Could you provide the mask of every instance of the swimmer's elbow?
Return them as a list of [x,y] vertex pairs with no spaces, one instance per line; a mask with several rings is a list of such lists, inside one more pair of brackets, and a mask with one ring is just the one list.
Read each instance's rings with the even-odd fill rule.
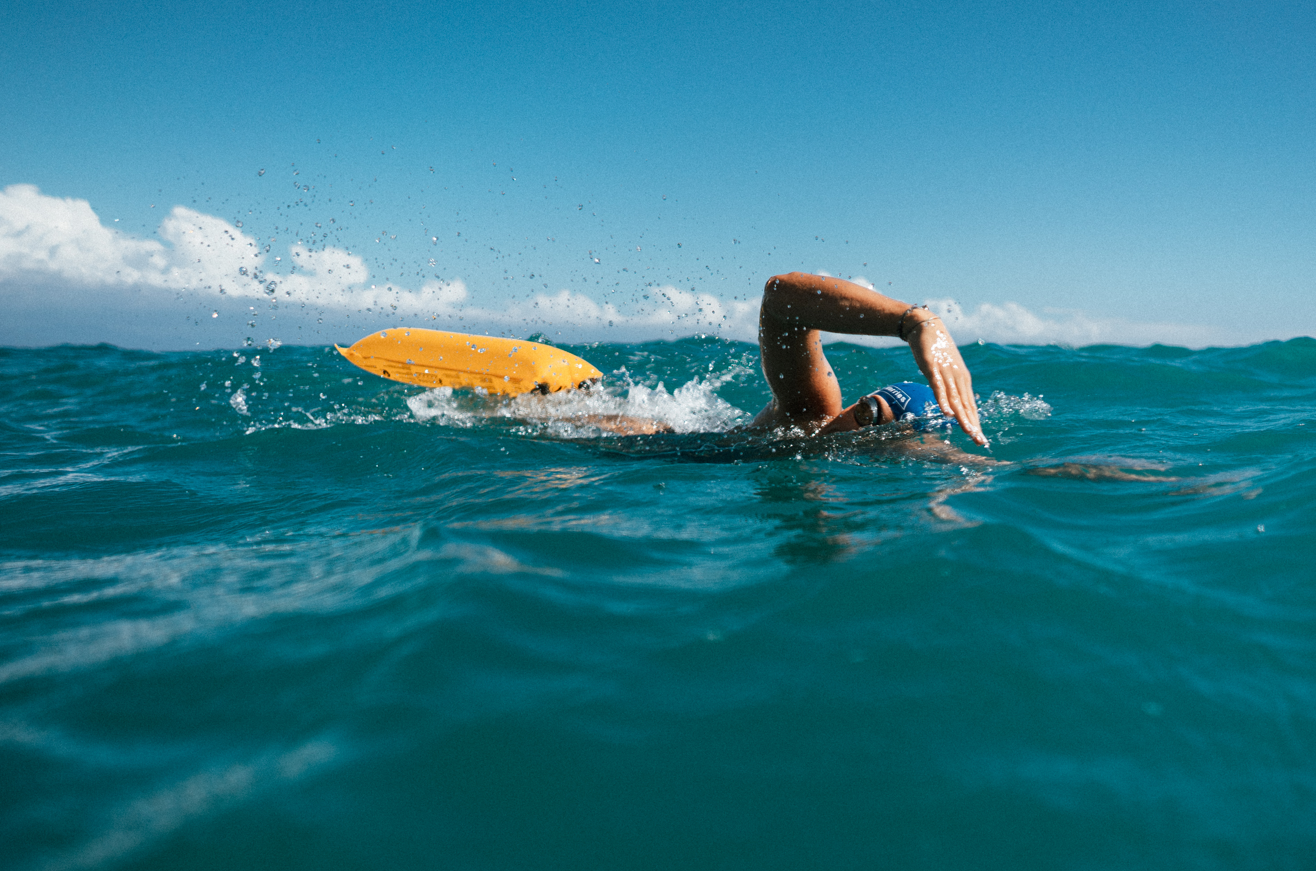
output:
[[764,298],[789,294],[797,290],[801,283],[801,278],[809,278],[808,274],[797,272],[773,275],[765,282],[764,291]]
[[794,285],[800,283],[801,278],[807,278],[812,277],[805,273],[794,271],[793,272],[775,275],[769,278],[765,284],[765,289],[783,285]]

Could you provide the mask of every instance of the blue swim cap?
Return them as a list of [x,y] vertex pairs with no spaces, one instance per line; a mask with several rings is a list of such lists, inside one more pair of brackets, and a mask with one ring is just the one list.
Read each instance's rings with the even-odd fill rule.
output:
[[901,382],[887,386],[871,394],[882,398],[890,406],[896,421],[911,422],[917,430],[926,430],[948,425],[950,419],[943,416],[932,389],[926,385],[912,382]]

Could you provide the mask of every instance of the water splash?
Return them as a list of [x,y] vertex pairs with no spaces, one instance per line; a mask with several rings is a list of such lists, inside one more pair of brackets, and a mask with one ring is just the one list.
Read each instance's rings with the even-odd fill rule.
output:
[[449,387],[436,388],[408,398],[405,402],[417,420],[464,428],[495,422],[516,424],[525,435],[545,434],[563,438],[616,434],[601,420],[619,417],[660,424],[678,433],[719,432],[746,421],[746,413],[717,396],[716,390],[730,375],[693,379],[670,392],[662,381],[653,386],[633,382],[623,369],[620,383],[584,391],[566,391],[546,396],[531,394],[509,398],[496,398],[472,392],[458,392]]
[[1014,438],[1007,434],[1021,419],[1035,421],[1045,420],[1051,416],[1052,408],[1040,395],[1036,396],[1027,393],[1017,396],[1007,394],[1002,391],[996,391],[979,406],[980,419],[985,426],[990,426],[995,432],[993,438],[1000,444],[1009,444]]
[[1043,420],[1050,417],[1053,409],[1042,397],[1025,393],[1020,396],[1013,396],[1000,391],[994,391],[990,397],[979,405],[980,417],[998,422],[1005,418],[1020,417],[1030,420]]

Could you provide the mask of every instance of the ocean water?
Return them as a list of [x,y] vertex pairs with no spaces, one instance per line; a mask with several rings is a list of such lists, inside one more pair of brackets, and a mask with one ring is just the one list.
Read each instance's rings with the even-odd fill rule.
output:
[[[772,441],[725,434],[767,399],[753,346],[708,339],[570,347],[609,374],[603,392],[512,400],[414,388],[372,378],[322,346],[160,354],[98,346],[0,352],[0,867],[16,869],[672,869],[1313,869],[1316,853],[1316,340],[1211,350],[968,346],[996,466],[936,461],[900,432]],[[836,345],[829,352],[848,397],[914,374],[906,350]],[[587,423],[594,412],[659,417],[677,432],[650,436],[607,435]]]

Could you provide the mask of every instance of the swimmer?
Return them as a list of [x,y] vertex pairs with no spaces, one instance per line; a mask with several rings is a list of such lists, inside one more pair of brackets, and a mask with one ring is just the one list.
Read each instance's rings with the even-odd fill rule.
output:
[[[921,432],[948,427],[952,417],[979,446],[988,444],[981,429],[970,373],[941,319],[922,306],[911,306],[845,280],[796,272],[768,279],[761,304],[759,340],[763,370],[774,397],[754,419],[753,428],[796,429],[812,435],[852,431],[902,420]],[[822,349],[821,331],[857,335],[895,336],[908,343],[916,363],[931,386],[909,382],[887,385],[864,396],[850,406],[843,406],[841,389]],[[1157,470],[1126,470],[1120,462],[1070,462],[1026,469],[1029,474],[1094,481],[1161,482],[1181,480]],[[1012,463],[969,454],[941,439],[929,438],[902,443],[901,448],[927,460],[976,466],[1006,466]]]
[[[771,277],[765,285],[760,312],[759,342],[764,374],[774,397],[758,414],[750,426],[765,429],[797,429],[810,434],[846,432],[900,420],[910,420],[920,429],[937,424],[926,416],[939,410],[951,418],[980,446],[988,444],[980,426],[970,373],[942,320],[923,306],[908,305],[857,284],[836,278],[794,272]],[[931,386],[904,382],[873,391],[851,405],[844,406],[841,388],[822,348],[821,331],[855,335],[894,336],[908,343],[916,364]]]
[[[942,321],[924,306],[908,305],[847,280],[796,272],[770,277],[765,286],[760,312],[759,342],[763,372],[774,397],[743,430],[793,430],[809,435],[831,434],[904,420],[920,431],[950,426],[952,418],[979,446],[988,444],[981,429],[970,373]],[[895,336],[908,343],[918,368],[932,386],[903,381],[875,390],[848,407],[843,405],[841,389],[823,350],[821,331],[856,335]],[[591,414],[571,420],[626,435],[672,432],[665,423],[626,416]],[[983,463],[989,461],[953,450],[951,459]],[[949,446],[940,440],[930,445],[934,452],[946,453]]]
[[[738,430],[793,430],[812,435],[845,432],[900,421],[923,433],[950,427],[952,419],[980,446],[988,443],[981,430],[970,374],[941,319],[922,306],[912,306],[842,279],[795,272],[768,279],[761,304],[759,340],[763,371],[774,396],[749,425]],[[844,407],[840,387],[822,349],[821,331],[855,335],[895,336],[908,343],[916,364],[932,386],[902,381],[873,391]],[[1181,480],[1158,469],[1128,471],[1122,462],[1072,462],[1025,468],[1029,475],[1090,480],[1158,483]],[[925,460],[983,467],[1011,466],[1010,462],[967,453],[941,438],[902,440],[898,449]],[[578,421],[625,435],[672,432],[666,423],[622,415],[585,415]]]
[[[979,446],[988,444],[981,429],[970,373],[940,318],[921,306],[912,306],[842,279],[795,272],[768,279],[761,304],[759,340],[763,371],[774,397],[742,431],[792,429],[810,436],[849,431],[900,421],[923,433],[950,427],[952,418]],[[841,389],[822,349],[821,331],[855,335],[895,336],[908,343],[916,364],[932,386],[901,381],[870,392],[849,406],[843,406]],[[1028,475],[1101,481],[1162,483],[1182,480],[1159,469],[1128,469],[1125,462],[1067,462],[1056,465],[1026,467]],[[900,440],[900,451],[930,461],[980,467],[1003,467],[1014,463],[964,452],[942,438]],[[620,415],[590,415],[587,423],[625,435],[671,432],[665,423]]]

